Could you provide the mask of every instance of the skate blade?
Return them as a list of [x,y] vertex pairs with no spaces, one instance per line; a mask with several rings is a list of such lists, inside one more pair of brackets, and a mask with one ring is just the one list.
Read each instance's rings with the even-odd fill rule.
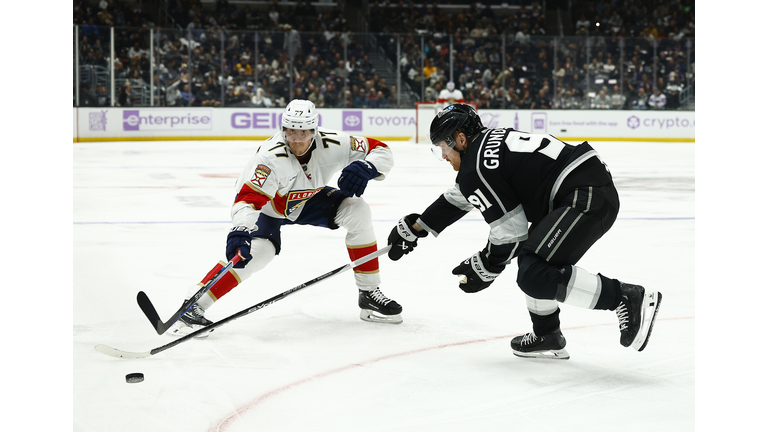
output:
[[659,292],[646,292],[643,299],[642,316],[641,328],[631,345],[635,349],[638,351],[642,351],[647,346],[655,321],[660,305],[662,298],[662,294]]
[[378,323],[399,324],[403,322],[403,320],[400,314],[394,315],[383,315],[369,309],[361,309],[360,319],[365,321]]
[[570,358],[569,352],[565,349],[559,350],[552,350],[537,352],[532,352],[528,353],[524,352],[513,351],[513,355],[524,358],[532,358],[554,360],[566,360]]
[[[204,327],[198,327],[196,328],[190,327],[180,321],[178,321],[168,330],[167,334],[174,337],[182,337],[190,334]],[[203,339],[208,337],[213,330],[206,332],[194,337],[196,339]]]

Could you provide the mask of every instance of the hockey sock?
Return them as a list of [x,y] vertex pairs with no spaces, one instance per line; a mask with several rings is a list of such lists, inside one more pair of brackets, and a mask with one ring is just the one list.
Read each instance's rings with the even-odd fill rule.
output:
[[620,281],[608,278],[599,273],[598,275],[602,282],[603,288],[599,299],[594,309],[607,310],[615,310],[618,306],[621,300],[621,296]]
[[620,299],[619,281],[607,278],[599,274],[595,275],[577,266],[570,266],[570,274],[566,271],[563,275],[564,279],[558,285],[557,300],[562,303],[584,308],[591,309],[612,310],[616,308]]
[[[358,288],[368,291],[372,290],[378,287],[380,283],[379,263],[377,258],[353,268],[355,274],[355,278]],[[346,245],[350,259],[353,261],[377,251],[377,243],[374,242],[370,244],[357,246]]]
[[559,329],[560,325],[559,314],[561,309],[557,308],[553,313],[545,316],[539,315],[529,311],[529,313],[533,326],[533,332],[538,336],[542,336],[553,332]]
[[[204,310],[211,306],[218,299],[230,291],[240,283],[240,279],[237,275],[233,269],[223,275],[219,281],[204,295],[198,300],[197,304]],[[195,292],[209,280],[220,270],[224,267],[225,263],[219,262],[214,268],[210,270],[199,284],[190,291]]]
[[[377,251],[377,243],[376,242],[366,245],[354,246],[347,245],[347,248],[349,256],[352,261],[356,260]],[[353,269],[355,273],[375,273],[379,271],[379,265],[378,258],[374,258],[374,259],[358,266]]]

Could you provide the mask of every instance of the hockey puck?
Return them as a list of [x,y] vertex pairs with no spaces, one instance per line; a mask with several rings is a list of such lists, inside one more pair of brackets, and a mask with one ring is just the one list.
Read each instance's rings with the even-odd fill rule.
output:
[[131,373],[127,374],[125,379],[127,383],[138,383],[144,381],[144,377],[143,373]]

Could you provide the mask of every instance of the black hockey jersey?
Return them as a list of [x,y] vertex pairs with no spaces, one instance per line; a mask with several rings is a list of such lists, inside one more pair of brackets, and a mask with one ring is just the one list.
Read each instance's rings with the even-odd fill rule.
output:
[[529,223],[536,224],[552,210],[555,198],[568,175],[589,158],[598,157],[597,152],[586,142],[573,146],[550,135],[525,133],[509,128],[485,129],[472,142],[463,155],[455,186],[447,191],[425,210],[418,221],[421,226],[436,236],[447,227],[476,207],[490,227],[488,243],[483,252],[493,268],[488,270],[499,272],[519,253],[519,246],[527,239]]

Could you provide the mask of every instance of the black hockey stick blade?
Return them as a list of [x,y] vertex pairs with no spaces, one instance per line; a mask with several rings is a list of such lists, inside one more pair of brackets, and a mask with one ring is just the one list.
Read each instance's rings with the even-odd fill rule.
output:
[[137,295],[137,303],[159,335],[164,334],[170,327],[174,325],[183,314],[203,295],[212,288],[214,284],[240,260],[240,254],[233,257],[225,266],[209,279],[193,296],[186,300],[183,304],[169,320],[163,321],[160,317],[154,306],[146,294],[141,290]]
[[111,357],[126,359],[139,359],[148,357],[164,351],[189,340],[201,334],[209,332],[218,327],[249,314],[257,311],[314,284],[324,280],[370,261],[388,252],[391,246],[389,245],[377,251],[358,259],[351,263],[346,264],[331,271],[299,285],[274,296],[268,299],[207,326],[201,328],[191,333],[177,339],[169,343],[145,352],[133,352],[125,351],[110,347],[101,343],[95,347],[96,351]]

